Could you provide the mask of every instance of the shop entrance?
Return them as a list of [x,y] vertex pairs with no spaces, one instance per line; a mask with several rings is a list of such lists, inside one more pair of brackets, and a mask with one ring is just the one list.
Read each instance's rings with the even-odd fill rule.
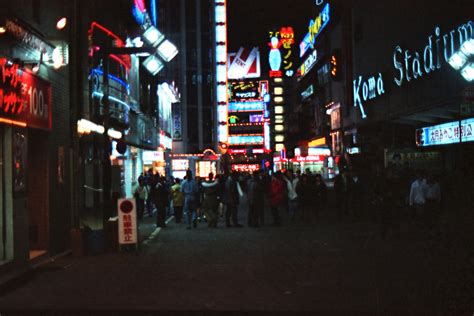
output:
[[13,212],[12,198],[11,165],[11,141],[9,141],[10,133],[10,129],[3,127],[5,126],[0,125],[0,262],[4,262],[13,258],[13,249],[12,244],[13,236],[12,227],[13,229],[12,216]]
[[49,242],[49,188],[48,147],[47,143],[48,135],[46,132],[36,130],[29,134],[28,145],[28,191],[28,201],[29,241],[29,247],[30,259],[36,258],[47,253]]

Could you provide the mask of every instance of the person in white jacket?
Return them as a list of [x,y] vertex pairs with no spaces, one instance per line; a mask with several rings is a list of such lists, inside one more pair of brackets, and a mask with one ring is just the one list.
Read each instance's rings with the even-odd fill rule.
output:
[[411,185],[409,197],[409,205],[414,208],[414,213],[413,215],[419,219],[424,214],[427,194],[428,189],[426,181],[423,177],[421,172],[417,172],[415,181]]
[[286,174],[284,179],[285,179],[287,185],[288,199],[288,213],[291,220],[294,221],[298,206],[298,195],[296,191],[296,188],[299,180],[298,178],[294,176],[293,172],[289,170],[287,170]]

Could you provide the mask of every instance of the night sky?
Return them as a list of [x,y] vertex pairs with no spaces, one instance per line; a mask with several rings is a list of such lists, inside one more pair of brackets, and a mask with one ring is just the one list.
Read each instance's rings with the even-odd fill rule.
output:
[[296,43],[299,43],[307,31],[307,27],[310,19],[314,18],[316,14],[321,8],[316,5],[314,0],[294,0],[290,1],[276,0],[228,0],[228,51],[231,52],[237,51],[240,46],[250,48],[255,46],[266,47],[268,34],[268,31],[272,29],[278,29],[283,26],[294,26]]

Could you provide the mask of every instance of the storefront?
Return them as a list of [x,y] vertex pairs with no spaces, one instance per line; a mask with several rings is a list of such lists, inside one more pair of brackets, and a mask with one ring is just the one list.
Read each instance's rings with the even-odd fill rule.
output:
[[295,148],[295,157],[291,159],[285,159],[280,156],[274,157],[274,167],[275,171],[280,170],[287,169],[291,170],[295,172],[299,171],[302,173],[309,171],[313,174],[321,174],[325,179],[328,175],[327,164],[327,160],[330,155],[330,150],[327,148],[308,148],[306,155],[302,156],[301,148]]
[[[18,234],[19,231],[26,231],[27,239],[25,245],[28,245],[29,258],[32,259],[48,253],[50,240],[49,227],[49,186],[47,185],[49,177],[48,162],[49,162],[48,147],[49,131],[52,125],[51,115],[52,97],[52,88],[50,83],[10,62],[7,58],[0,58],[2,72],[0,90],[2,96],[1,115],[2,130],[0,134],[2,141],[2,160],[6,162],[2,165],[4,177],[2,177],[2,200],[1,211],[5,216],[14,211],[16,215],[16,220],[7,216],[2,219],[2,229]],[[2,236],[4,250],[9,249],[8,253],[13,256],[12,242]],[[35,92],[35,98],[26,98],[27,90]],[[26,220],[27,227],[22,227],[21,217]],[[6,259],[13,259],[4,252],[2,256]],[[42,179],[42,181],[31,181],[34,179]],[[22,89],[23,85],[27,89]],[[27,100],[24,104],[22,100]],[[15,233],[15,228],[19,229]]]
[[220,155],[218,155],[211,149],[207,149],[201,154],[174,154],[170,155],[171,161],[171,173],[173,177],[183,179],[186,174],[186,171],[189,170],[192,172],[193,176],[202,178],[207,180],[209,173],[213,172],[214,176],[218,174],[219,166]]

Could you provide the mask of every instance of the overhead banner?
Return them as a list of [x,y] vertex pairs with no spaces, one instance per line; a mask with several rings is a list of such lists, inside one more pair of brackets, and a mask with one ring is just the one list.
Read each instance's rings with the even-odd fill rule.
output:
[[255,78],[259,78],[261,74],[260,69],[260,55],[258,47],[254,47],[251,51],[242,47],[236,53],[232,53],[228,54],[228,79],[236,79]]

